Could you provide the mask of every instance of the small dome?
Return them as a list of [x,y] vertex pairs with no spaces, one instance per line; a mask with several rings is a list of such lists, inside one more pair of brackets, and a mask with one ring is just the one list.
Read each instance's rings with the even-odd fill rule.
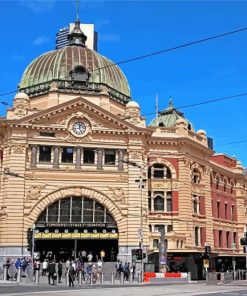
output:
[[172,100],[170,100],[167,108],[163,111],[159,112],[159,113],[158,117],[157,117],[151,121],[150,126],[163,127],[175,127],[177,123],[182,124],[180,123],[185,123],[185,124],[189,130],[194,130],[192,124],[185,118],[184,117],[183,113],[177,110],[173,105],[173,104]]
[[134,108],[132,107],[140,109],[140,107],[138,103],[134,101],[131,101],[126,104],[126,108]]
[[19,99],[25,100],[29,100],[29,96],[25,93],[24,92],[20,92],[16,94],[14,98],[14,100]]
[[203,137],[206,137],[206,131],[204,130],[199,130],[198,129],[197,134]]

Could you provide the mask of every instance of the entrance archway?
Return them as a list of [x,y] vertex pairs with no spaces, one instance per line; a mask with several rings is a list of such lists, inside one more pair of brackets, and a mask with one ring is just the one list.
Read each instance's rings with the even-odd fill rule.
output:
[[[84,250],[93,252],[94,257],[96,261],[102,248],[105,252],[107,261],[114,261],[118,252],[118,226],[112,214],[112,210],[119,215],[121,213],[115,210],[116,206],[108,198],[108,207],[96,200],[88,197],[89,195],[78,195],[78,189],[69,190],[76,194],[57,199],[58,194],[54,195],[56,197],[55,201],[49,203],[38,216],[35,223],[35,249],[41,253],[41,259],[45,258],[48,252],[52,252],[56,259],[66,259],[69,257],[79,257],[80,253]],[[34,206],[30,213],[36,211]],[[79,192],[82,193],[82,187]],[[51,200],[49,195],[49,202]]]

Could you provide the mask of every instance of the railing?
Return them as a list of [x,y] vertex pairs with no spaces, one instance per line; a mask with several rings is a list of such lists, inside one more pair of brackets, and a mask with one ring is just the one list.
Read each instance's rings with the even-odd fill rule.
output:
[[209,272],[206,277],[206,283],[207,285],[218,284],[225,284],[230,283],[237,280],[246,280],[247,278],[247,270],[235,270],[237,271],[221,272]]
[[2,267],[0,267],[0,280],[9,281],[20,283],[31,283],[35,284],[44,283],[55,285],[64,285],[68,286],[72,285],[79,286],[105,285],[129,285],[141,283],[141,273],[121,272],[117,274],[114,272],[91,272],[87,273],[82,271],[77,271],[73,277],[72,282],[67,271],[60,276],[56,273],[52,275],[46,274],[42,276],[42,271],[38,269],[34,270],[32,264],[28,264],[24,272],[21,267],[17,269],[13,263],[9,265],[5,265]]

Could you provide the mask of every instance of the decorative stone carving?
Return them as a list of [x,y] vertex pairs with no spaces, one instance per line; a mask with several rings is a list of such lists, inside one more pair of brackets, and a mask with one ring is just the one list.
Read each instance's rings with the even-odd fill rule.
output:
[[0,218],[5,217],[3,216],[7,216],[7,214],[5,210],[6,207],[2,206],[0,206]]
[[57,83],[53,81],[50,85],[50,92],[55,91],[59,90],[58,89],[58,83]]
[[32,185],[28,190],[26,195],[26,199],[27,201],[32,200],[37,200],[41,195],[41,191],[47,186],[45,185]]
[[14,154],[21,154],[25,152],[25,146],[17,145],[11,147],[11,152]]
[[35,179],[35,173],[33,172],[26,172],[25,175],[26,179],[33,180]]
[[118,179],[118,181],[123,182],[129,181],[128,180],[128,176],[126,176],[120,175]]
[[111,192],[112,190],[113,195],[113,199],[119,202],[125,203],[125,194],[123,188],[119,187],[108,187]]
[[135,159],[142,160],[143,158],[143,151],[137,150],[133,150],[129,152],[129,158],[132,159],[137,160]]
[[193,163],[189,158],[185,157],[186,158],[183,158],[184,163],[187,168],[191,168],[192,163]]

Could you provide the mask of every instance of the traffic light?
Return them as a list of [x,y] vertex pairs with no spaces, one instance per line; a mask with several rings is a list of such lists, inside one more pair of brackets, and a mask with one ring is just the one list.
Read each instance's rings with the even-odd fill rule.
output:
[[211,246],[205,246],[204,257],[204,258],[208,258],[208,260],[211,256]]
[[32,238],[33,234],[32,229],[30,228],[28,228],[27,233],[27,250],[31,252],[32,252],[33,236]]
[[142,253],[142,249],[136,249],[136,258],[137,260],[141,260],[142,259],[142,255],[143,255]]
[[246,246],[247,244],[247,238],[241,238],[240,240],[240,244],[244,246]]

